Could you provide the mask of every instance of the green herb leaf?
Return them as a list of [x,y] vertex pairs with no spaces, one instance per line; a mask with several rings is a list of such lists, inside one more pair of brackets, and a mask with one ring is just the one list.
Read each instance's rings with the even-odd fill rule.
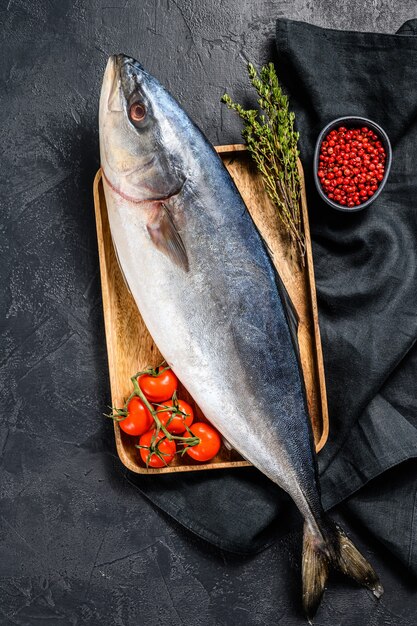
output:
[[245,109],[239,104],[234,102],[227,93],[220,100],[237,113],[244,123],[242,134],[248,150],[262,176],[267,194],[276,207],[278,215],[296,248],[304,265],[305,239],[301,217],[301,181],[298,166],[298,145],[299,133],[294,130],[295,114],[289,110],[288,98],[282,90],[272,63],[262,67],[259,74],[250,62],[247,67],[250,81],[257,92],[260,111],[253,109]]

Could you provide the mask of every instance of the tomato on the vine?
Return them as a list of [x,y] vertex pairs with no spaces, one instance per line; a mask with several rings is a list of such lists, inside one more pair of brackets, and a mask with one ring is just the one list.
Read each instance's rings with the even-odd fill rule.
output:
[[183,400],[177,399],[179,400],[168,400],[163,403],[164,406],[177,408],[181,412],[169,411],[171,410],[164,411],[162,406],[157,407],[157,415],[159,419],[168,431],[173,434],[181,434],[185,432],[187,427],[191,426],[194,418],[194,412],[191,406]]
[[154,423],[153,417],[148,409],[144,404],[140,398],[135,396],[128,402],[127,409],[128,415],[119,422],[120,428],[127,434],[135,436],[141,435],[150,429]]
[[164,467],[173,461],[176,451],[176,442],[173,440],[169,441],[162,431],[159,432],[153,445],[151,447],[151,442],[155,432],[154,430],[150,430],[142,435],[139,440],[139,446],[145,446],[145,448],[139,448],[141,458],[148,467],[157,468]]
[[198,461],[206,461],[212,459],[219,452],[221,445],[221,439],[219,433],[209,424],[201,422],[197,422],[192,425],[191,430],[192,434],[200,439],[200,443],[194,446],[186,448],[186,453],[192,458]]
[[138,382],[140,387],[147,399],[151,402],[162,402],[171,399],[178,386],[178,380],[176,376],[170,368],[161,367],[156,373],[156,375],[145,373],[138,377]]

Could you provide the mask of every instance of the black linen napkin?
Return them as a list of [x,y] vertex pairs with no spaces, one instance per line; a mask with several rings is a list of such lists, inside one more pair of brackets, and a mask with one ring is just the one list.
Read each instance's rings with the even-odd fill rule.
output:
[[[327,384],[331,428],[329,440],[319,458],[323,504],[328,508],[347,498],[369,482],[367,489],[348,501],[348,508],[403,561],[417,572],[417,548],[414,539],[417,478],[417,462],[405,463],[391,472],[386,471],[417,455],[417,258],[417,19],[406,22],[396,35],[336,31],[283,19],[277,22],[277,71],[289,94],[300,134],[301,157],[305,170]],[[367,117],[379,123],[387,132],[393,146],[393,163],[387,185],[378,199],[364,212],[348,214],[333,210],[321,200],[314,187],[312,158],[315,142],[322,127],[331,120],[344,115],[357,115]]]
[[[289,93],[301,136],[301,154],[306,176],[316,274],[321,329],[325,359],[331,426],[329,442],[319,456],[324,507],[328,509],[347,498],[351,514],[357,517],[400,558],[417,573],[417,551],[412,538],[417,520],[416,491],[417,461],[402,462],[417,456],[417,349],[414,344],[417,333],[417,40],[414,20],[406,23],[398,35],[334,31],[287,20],[277,21],[277,72]],[[196,534],[224,549],[242,553],[259,551],[301,519],[288,496],[253,468],[149,477],[128,475],[130,479],[150,500]],[[393,164],[386,190],[365,212],[348,215],[330,210],[320,199],[312,184],[312,157],[315,140],[322,127],[332,119],[349,113],[369,117],[385,127],[394,148]]]

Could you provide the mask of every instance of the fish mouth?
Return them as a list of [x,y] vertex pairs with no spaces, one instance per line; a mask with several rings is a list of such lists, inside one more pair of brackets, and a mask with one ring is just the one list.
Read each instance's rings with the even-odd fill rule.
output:
[[110,56],[108,60],[105,72],[105,77],[104,81],[107,82],[108,88],[107,108],[109,112],[121,112],[124,110],[122,92],[126,100],[128,100],[133,85],[139,85],[141,75],[146,73],[141,64],[131,57],[124,54],[116,54]]
[[135,90],[140,88],[140,85],[148,74],[141,64],[133,58],[123,54],[114,54],[109,57],[106,68],[103,83],[107,85],[107,111],[122,113],[132,94]]
[[107,64],[103,81],[103,85],[107,83],[107,108],[108,112],[116,112],[121,113],[124,109],[121,94],[120,74],[118,68],[117,55],[113,55],[109,57]]
[[118,54],[111,57],[115,73],[120,81],[120,88],[123,93],[125,100],[128,102],[132,94],[133,93],[140,89],[140,85],[148,74],[140,63],[131,57],[124,54]]
[[113,58],[117,68],[121,71],[124,65],[129,65],[136,71],[145,72],[143,66],[135,59],[124,54],[120,53],[121,54],[116,54],[109,58]]

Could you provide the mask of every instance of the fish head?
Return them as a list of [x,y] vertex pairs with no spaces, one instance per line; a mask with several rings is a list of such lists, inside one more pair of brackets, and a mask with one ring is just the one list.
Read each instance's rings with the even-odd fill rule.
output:
[[156,79],[146,72],[138,62],[127,56],[120,54],[109,57],[104,76],[100,98],[99,117],[101,166],[108,183],[125,198],[138,202],[143,201],[159,201],[177,195],[181,189],[185,179],[175,130],[176,124],[175,116],[180,115],[181,110],[174,100]]

